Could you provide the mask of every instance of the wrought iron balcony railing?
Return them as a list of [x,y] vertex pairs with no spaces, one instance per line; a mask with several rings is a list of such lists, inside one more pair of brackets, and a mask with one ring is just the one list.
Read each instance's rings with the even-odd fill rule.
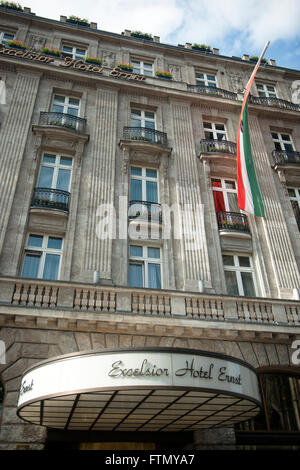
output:
[[247,216],[244,214],[236,212],[229,212],[225,211],[227,212],[217,212],[217,216],[218,226],[220,230],[227,230],[240,231],[250,233],[250,231]]
[[219,97],[233,100],[237,100],[237,94],[220,88],[207,86],[197,85],[189,85],[188,83],[188,91],[201,94],[208,95],[214,97]]
[[70,114],[53,112],[41,112],[40,114],[39,125],[47,125],[56,126],[71,130],[76,131],[80,133],[84,133],[86,129],[86,119],[81,118],[74,116]]
[[31,207],[47,208],[52,209],[59,209],[68,212],[69,210],[70,193],[69,192],[57,189],[41,188],[35,188],[34,193],[31,204]]
[[236,143],[225,140],[202,139],[200,142],[201,148],[201,153],[226,153],[236,155]]
[[270,106],[275,108],[284,109],[295,111],[300,111],[300,105],[291,102],[276,98],[266,97],[256,97],[250,94],[249,98],[249,102],[253,104],[258,104],[263,105]]
[[134,219],[145,220],[159,223],[160,225],[162,222],[162,212],[161,205],[157,203],[148,202],[144,201],[134,201],[129,201],[129,210],[128,215],[129,219]]
[[272,154],[274,165],[279,164],[286,164],[293,163],[300,164],[300,152],[287,150],[274,150],[273,149]]
[[160,144],[166,146],[167,146],[167,134],[163,132],[154,129],[143,127],[124,127],[123,132],[123,138],[126,140],[130,140],[147,142]]

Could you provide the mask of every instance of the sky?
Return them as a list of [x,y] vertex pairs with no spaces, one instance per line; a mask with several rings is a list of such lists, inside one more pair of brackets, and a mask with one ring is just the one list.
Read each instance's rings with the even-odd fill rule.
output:
[[278,66],[300,70],[300,0],[138,0],[52,0],[47,2],[39,0],[21,0],[20,5],[30,7],[32,12],[39,16],[59,20],[61,15],[68,16],[73,15],[98,23],[98,29],[121,34],[125,29],[142,31],[159,37],[162,43],[173,45],[189,43],[203,43],[219,49],[221,55],[242,57],[243,54],[259,56],[268,39],[272,41],[265,55],[266,59],[275,59]]

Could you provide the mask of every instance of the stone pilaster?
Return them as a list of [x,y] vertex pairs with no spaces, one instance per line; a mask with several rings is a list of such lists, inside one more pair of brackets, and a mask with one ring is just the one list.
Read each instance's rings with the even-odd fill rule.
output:
[[11,211],[21,164],[29,131],[40,78],[39,76],[20,71],[16,77],[10,101],[10,106],[6,117],[1,127],[0,152],[0,204],[1,208],[0,217],[0,225],[1,229],[0,236],[0,253],[2,250],[3,244]]
[[97,212],[98,207],[102,205],[110,205],[113,209],[114,197],[115,165],[117,118],[118,92],[108,89],[102,89],[97,91],[95,106],[95,124],[92,129],[90,141],[92,146],[91,153],[91,164],[89,184],[87,189],[89,193],[88,198],[88,210],[85,253],[85,269],[90,270],[99,270],[101,279],[111,279],[112,237],[101,238],[96,232],[99,223],[100,228],[101,220]]
[[274,176],[268,155],[265,148],[262,134],[257,117],[253,116],[249,116],[249,126],[253,156],[264,205],[265,209],[265,218],[261,220],[256,220],[259,232],[263,233],[265,238],[279,298],[280,297],[292,298],[293,288],[299,287],[300,274],[297,265],[281,204],[277,194],[274,182]]
[[184,271],[184,288],[187,290],[199,290],[199,281],[204,281],[206,287],[211,287],[211,281],[203,213],[204,207],[201,199],[200,184],[193,135],[190,107],[180,103],[172,103],[172,110],[174,141],[174,147],[173,152],[175,161],[177,188],[177,201],[186,215],[182,219],[182,225],[183,233],[181,245],[182,253],[182,259]]

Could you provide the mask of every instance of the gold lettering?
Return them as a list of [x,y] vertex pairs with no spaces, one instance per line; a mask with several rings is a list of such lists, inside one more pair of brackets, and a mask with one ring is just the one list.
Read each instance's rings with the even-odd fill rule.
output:
[[111,76],[115,76],[118,77],[119,75],[119,73],[117,69],[115,67],[110,73]]

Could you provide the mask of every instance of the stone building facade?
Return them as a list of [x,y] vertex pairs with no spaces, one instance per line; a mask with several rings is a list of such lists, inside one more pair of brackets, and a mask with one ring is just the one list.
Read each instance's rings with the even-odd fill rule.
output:
[[[16,10],[1,7],[0,32],[0,149],[0,227],[0,338],[3,351],[0,361],[0,380],[3,393],[0,426],[0,449],[41,449],[60,445],[81,448],[110,448],[110,441],[122,448],[167,449],[175,443],[182,449],[236,448],[274,444],[299,446],[300,424],[300,372],[298,352],[300,335],[299,291],[300,287],[300,107],[296,94],[300,72],[277,66],[274,60],[260,66],[249,103],[249,122],[253,157],[266,213],[265,219],[239,213],[236,198],[236,135],[244,88],[254,67],[248,55],[242,58],[221,56],[218,49],[202,51],[189,44],[173,46],[160,43],[159,38],[141,38],[128,31],[118,34],[97,30],[97,23],[76,24],[61,16],[60,22],[38,17],[28,9]],[[17,402],[25,391],[25,370],[40,371],[50,363],[65,357],[82,357],[88,352],[92,354],[160,354],[168,361],[182,354],[206,356],[246,366],[259,377],[261,414],[232,411],[229,419],[219,418],[219,407],[198,409],[195,421],[188,401],[185,421],[175,411],[170,422],[159,408],[147,415],[148,429],[136,425],[134,413],[121,414],[93,430],[83,423],[86,410],[74,421],[79,398],[91,391],[77,392],[69,416],[40,414],[49,397],[28,400],[23,409]],[[194,386],[194,394],[215,400],[210,389]],[[142,386],[136,381],[127,388],[133,397]],[[223,389],[218,397],[243,396],[237,392]],[[144,390],[159,394],[160,388],[143,384]],[[182,385],[169,389],[190,393]],[[91,416],[101,415],[89,403]],[[284,390],[284,404],[278,396],[278,390]],[[172,77],[160,76],[158,71],[168,71]],[[111,394],[103,409],[110,407]],[[149,425],[157,414],[156,424]]]

